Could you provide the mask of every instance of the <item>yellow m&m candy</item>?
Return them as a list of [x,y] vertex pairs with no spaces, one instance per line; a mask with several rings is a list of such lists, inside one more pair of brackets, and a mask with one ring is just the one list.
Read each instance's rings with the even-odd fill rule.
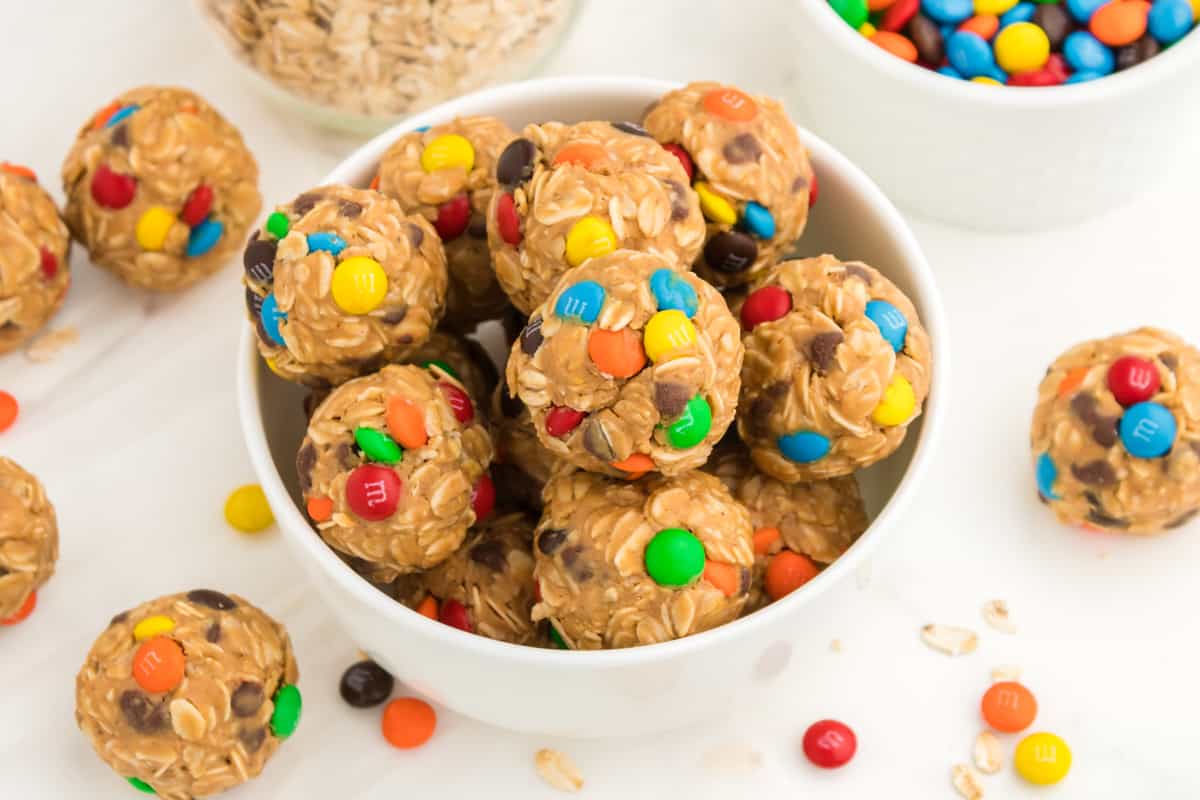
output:
[[670,359],[675,353],[692,347],[697,339],[695,327],[683,311],[675,309],[657,312],[645,326],[643,344],[646,355],[652,362],[657,363]]
[[160,206],[152,206],[144,212],[137,222],[135,233],[138,243],[144,250],[154,252],[162,250],[171,227],[176,222],[176,215],[167,209]]
[[1048,785],[1057,783],[1065,777],[1070,769],[1072,758],[1071,751],[1063,739],[1051,733],[1040,732],[1029,735],[1019,742],[1014,753],[1014,765],[1017,771],[1025,780],[1037,785]]
[[617,239],[614,231],[608,222],[593,216],[586,216],[577,221],[568,232],[565,245],[565,257],[570,266],[577,266],[587,260],[613,252],[616,248]]
[[469,172],[474,165],[475,153],[473,148],[469,141],[461,135],[453,134],[445,134],[437,137],[424,148],[420,158],[421,166],[426,172],[430,172],[449,167],[460,167]]
[[336,304],[346,313],[359,315],[366,314],[378,307],[388,292],[388,278],[381,265],[373,259],[362,256],[355,256],[347,259],[338,264],[333,273],[331,284],[331,293]]
[[246,533],[258,532],[270,526],[274,522],[274,517],[261,487],[256,484],[246,484],[231,492],[225,504],[224,514],[228,523],[237,530]]
[[916,404],[914,391],[911,384],[904,376],[897,372],[893,376],[891,381],[885,390],[882,400],[872,413],[872,418],[877,424],[888,427],[900,425],[908,421],[912,415]]
[[716,223],[733,225],[737,220],[737,213],[733,206],[724,198],[713,190],[707,182],[700,181],[695,184],[694,188],[699,197],[701,209],[705,217]]
[[176,626],[173,619],[164,615],[155,615],[144,619],[137,623],[132,631],[136,641],[141,641],[172,632]]
[[993,47],[998,65],[1007,72],[1014,73],[1028,72],[1040,69],[1047,63],[1051,48],[1047,33],[1039,26],[1031,22],[1017,22],[1004,27],[996,36]]

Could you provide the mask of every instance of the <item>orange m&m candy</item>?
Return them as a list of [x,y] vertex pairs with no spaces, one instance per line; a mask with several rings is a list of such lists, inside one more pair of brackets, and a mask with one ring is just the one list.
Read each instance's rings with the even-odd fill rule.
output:
[[757,114],[757,105],[751,97],[736,88],[728,87],[722,87],[708,92],[703,99],[703,106],[706,111],[725,120],[736,122],[743,122],[752,120]]
[[388,401],[386,409],[386,423],[389,433],[403,448],[414,449],[422,447],[427,443],[428,437],[422,410],[408,399],[396,396]]
[[31,169],[22,165],[15,164],[3,160],[0,164],[0,171],[2,171],[16,176],[26,178],[37,183],[37,177],[35,172]]
[[623,460],[613,462],[609,465],[628,474],[625,477],[629,480],[636,480],[655,468],[654,462],[647,454],[641,453],[635,453]]
[[424,598],[418,605],[415,610],[420,614],[426,617],[434,620],[438,620],[438,601],[431,595],[427,594]]
[[554,166],[568,163],[579,165],[588,170],[607,157],[607,152],[601,145],[590,142],[572,142],[564,146],[556,154],[553,161]]
[[768,595],[774,600],[778,600],[807,583],[818,574],[818,570],[813,562],[805,556],[789,550],[783,550],[774,556],[769,563],[766,572],[764,584]]
[[741,577],[739,568],[729,563],[707,560],[701,576],[728,597],[734,596],[738,591],[741,585]]
[[385,707],[381,721],[382,736],[393,746],[402,749],[411,749],[421,746],[431,738],[436,728],[437,720],[436,711],[427,703],[417,698],[407,697],[393,700]]
[[15,625],[25,620],[35,609],[37,601],[37,595],[36,591],[31,591],[19,609],[12,615],[6,618],[0,619],[0,625],[5,626],[10,626]]
[[993,684],[984,694],[981,701],[981,712],[986,722],[997,731],[1008,733],[1014,733],[1025,729],[1032,724],[1037,714],[1037,702],[1031,691],[1016,681],[1003,681]]
[[1089,367],[1077,367],[1072,369],[1062,378],[1057,389],[1057,397],[1063,398],[1071,394],[1080,386],[1086,377],[1089,371]]
[[780,539],[781,534],[777,527],[763,527],[754,531],[752,541],[755,555],[766,555],[770,553],[773,544]]
[[877,31],[869,39],[872,43],[892,54],[910,63],[916,63],[918,56],[918,52],[915,44],[905,36],[898,33],[886,31]]
[[637,374],[647,362],[640,335],[629,328],[613,331],[596,328],[590,334],[588,340],[588,354],[591,360],[601,372],[616,378],[628,378]]
[[306,510],[309,516],[313,521],[320,522],[324,522],[331,518],[333,509],[333,502],[329,497],[321,496],[312,496],[306,502]]
[[132,663],[132,671],[134,679],[141,688],[150,693],[158,693],[170,691],[181,683],[185,672],[186,658],[180,645],[172,639],[161,635],[147,640],[136,650]]
[[1151,4],[1142,0],[1125,0],[1121,2],[1110,1],[1095,11],[1089,23],[1089,29],[1094,36],[1105,44],[1114,47],[1119,47],[1131,44],[1139,39],[1146,32]]

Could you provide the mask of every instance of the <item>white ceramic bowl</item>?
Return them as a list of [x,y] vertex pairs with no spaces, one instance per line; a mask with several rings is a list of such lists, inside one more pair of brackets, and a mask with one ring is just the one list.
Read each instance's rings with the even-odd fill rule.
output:
[[[791,631],[802,627],[808,601],[835,582],[844,579],[883,536],[892,533],[931,456],[945,414],[948,368],[944,314],[931,271],[914,237],[894,207],[865,175],[825,142],[801,130],[821,179],[821,193],[802,243],[802,251],[813,254],[830,251],[847,258],[861,258],[882,269],[913,299],[934,342],[933,386],[922,419],[911,428],[902,450],[864,474],[863,487],[874,522],[864,536],[841,558],[800,591],[747,618],[706,633],[660,645],[601,652],[567,652],[515,646],[468,634],[409,611],[369,585],[337,558],[313,531],[301,510],[293,460],[305,428],[301,400],[303,390],[270,374],[256,353],[252,328],[247,324],[239,349],[238,384],[240,414],[251,459],[285,538],[321,594],[354,641],[408,686],[470,717],[509,729],[581,737],[630,735],[685,725],[729,707],[765,653],[786,653]],[[406,130],[468,114],[494,114],[518,129],[527,122],[547,120],[634,119],[672,84],[635,78],[563,78],[515,84],[473,94],[419,114],[360,148],[328,176],[328,181],[367,185],[389,143]]]
[[978,229],[1033,230],[1081,220],[1116,207],[1152,187],[1194,149],[1200,133],[1200,33],[1192,33],[1163,53],[1134,68],[1090,83],[1048,88],[995,87],[954,80],[907,63],[870,44],[835,14],[825,0],[797,0],[793,5],[798,120],[834,142],[908,211]]

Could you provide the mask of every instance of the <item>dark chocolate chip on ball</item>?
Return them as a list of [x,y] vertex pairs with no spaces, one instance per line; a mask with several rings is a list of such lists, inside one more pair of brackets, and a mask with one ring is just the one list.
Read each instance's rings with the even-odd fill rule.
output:
[[1086,464],[1080,465],[1072,464],[1071,471],[1075,478],[1086,485],[1100,487],[1111,486],[1117,484],[1117,477],[1115,471],[1107,461],[1101,460],[1096,460]]
[[855,277],[861,280],[870,287],[873,280],[870,271],[860,265],[851,263],[845,265],[845,272],[847,276]]
[[704,257],[706,262],[712,269],[729,274],[741,273],[752,265],[757,257],[757,245],[750,236],[736,231],[722,231],[711,238],[704,248]]
[[125,122],[114,128],[110,136],[110,142],[112,146],[124,149],[129,148],[129,135],[128,126]]
[[722,149],[723,156],[730,164],[742,164],[756,161],[762,153],[761,147],[755,137],[749,133],[741,133],[726,142]]
[[416,224],[410,223],[408,227],[408,235],[410,243],[414,249],[419,249],[424,241],[425,235],[423,228]]
[[632,135],[644,137],[649,137],[650,135],[644,127],[637,123],[629,121],[614,121],[610,123],[615,129]]
[[343,217],[349,219],[354,219],[360,216],[363,211],[362,205],[354,201],[343,199],[339,199],[339,214]]
[[147,695],[140,691],[131,689],[123,692],[118,699],[118,704],[125,720],[135,731],[145,734],[152,734],[166,729],[168,725],[168,717],[167,712],[163,704],[153,702]]
[[306,214],[313,209],[323,196],[317,193],[303,193],[296,198],[292,205],[293,210],[296,216],[300,217]]
[[205,635],[206,641],[213,643],[219,642],[222,633],[220,623],[215,621],[207,628]]
[[259,727],[254,729],[239,731],[239,739],[248,754],[256,753],[261,747],[265,740],[266,732],[265,727]]
[[339,689],[341,696],[346,703],[356,708],[366,708],[376,706],[384,702],[392,693],[394,686],[393,676],[373,661],[365,660],[356,663],[347,668],[341,678]]
[[567,538],[567,531],[564,529],[549,529],[542,532],[537,539],[538,548],[544,555],[552,555],[560,548]]
[[302,492],[307,493],[311,487],[311,474],[317,459],[315,447],[307,438],[297,454],[296,461],[297,475]]
[[693,393],[687,385],[675,382],[665,381],[658,381],[653,384],[653,400],[655,408],[659,411],[660,417],[665,420],[671,420],[682,414]]
[[522,331],[520,338],[520,344],[522,352],[528,356],[533,356],[538,351],[542,344],[544,339],[541,329],[543,324],[542,318],[538,316],[531,319]]
[[684,220],[689,216],[690,210],[687,191],[684,185],[677,181],[669,179],[665,181],[670,195],[671,209],[671,220],[678,222]]
[[242,718],[252,716],[261,706],[265,699],[263,688],[258,682],[243,681],[233,692],[230,699],[230,706],[234,716]]
[[238,606],[235,601],[223,593],[207,589],[197,589],[189,592],[186,596],[190,602],[216,610],[225,611],[234,609]]
[[536,148],[532,141],[524,138],[517,138],[508,144],[498,158],[496,169],[496,179],[502,186],[511,188],[526,181],[532,177],[536,155]]
[[589,421],[584,430],[583,437],[583,443],[585,450],[599,460],[606,463],[615,460],[616,454],[609,433],[601,420],[594,419]]
[[808,349],[808,358],[817,372],[823,374],[827,373],[834,362],[837,347],[844,341],[844,335],[839,331],[830,331],[815,335],[810,341]]
[[495,572],[503,572],[507,566],[507,559],[503,544],[495,539],[487,539],[472,546],[468,553],[470,560],[486,567]]

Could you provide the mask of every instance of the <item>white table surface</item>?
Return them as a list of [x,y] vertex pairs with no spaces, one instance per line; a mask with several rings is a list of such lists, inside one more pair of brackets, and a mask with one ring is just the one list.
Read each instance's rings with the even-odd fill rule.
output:
[[[241,441],[233,394],[234,352],[242,311],[236,265],[183,295],[157,297],[125,289],[75,251],[73,288],[54,326],[77,326],[81,340],[48,364],[30,364],[19,354],[0,359],[0,386],[21,398],[22,417],[0,440],[0,450],[42,476],[59,511],[62,542],[58,574],[42,592],[36,616],[16,628],[0,629],[0,797],[27,800],[137,796],[95,757],[73,723],[73,677],[91,642],[114,612],[160,594],[208,584],[244,593],[288,625],[299,656],[305,702],[304,722],[258,780],[230,798],[554,797],[531,767],[534,750],[551,745],[571,753],[585,775],[589,797],[951,798],[950,766],[967,760],[980,723],[976,704],[994,666],[1017,664],[1042,704],[1036,727],[1062,734],[1074,748],[1075,767],[1060,787],[1035,791],[1007,769],[985,780],[989,798],[1194,798],[1200,794],[1197,680],[1200,524],[1157,539],[1137,540],[1059,528],[1036,500],[1027,447],[1028,419],[1041,371],[1056,354],[1078,340],[1153,322],[1200,341],[1194,298],[1200,289],[1195,243],[1200,162],[1181,164],[1169,184],[1117,212],[1075,228],[1033,235],[981,236],[924,222],[913,223],[938,274],[954,331],[954,395],[944,444],[909,516],[857,579],[829,591],[796,620],[800,652],[784,677],[729,720],[665,736],[606,742],[564,742],[504,733],[443,710],[437,737],[418,752],[393,751],[377,733],[378,711],[354,711],[337,699],[337,680],[356,652],[308,586],[277,532],[247,539],[225,527],[220,508],[229,489],[254,479]],[[0,75],[5,75],[0,157],[34,166],[59,199],[57,171],[79,124],[118,91],[145,82],[177,83],[199,90],[239,126],[261,163],[264,200],[273,204],[317,182],[354,142],[319,133],[260,101],[183,0],[27,3],[8,0],[0,33]],[[552,74],[622,73],[681,79],[714,77],[787,98],[799,82],[781,23],[787,2],[595,0],[547,71]],[[860,735],[860,753],[846,770],[823,774],[799,755],[799,737],[810,722],[827,715],[848,721]],[[927,622],[963,624],[981,632],[980,649],[954,660],[925,648],[917,632]],[[710,750],[752,748],[762,765],[745,773],[718,773],[703,765]],[[991,597],[1008,600],[1019,633],[1007,637],[985,627],[979,609]]]

